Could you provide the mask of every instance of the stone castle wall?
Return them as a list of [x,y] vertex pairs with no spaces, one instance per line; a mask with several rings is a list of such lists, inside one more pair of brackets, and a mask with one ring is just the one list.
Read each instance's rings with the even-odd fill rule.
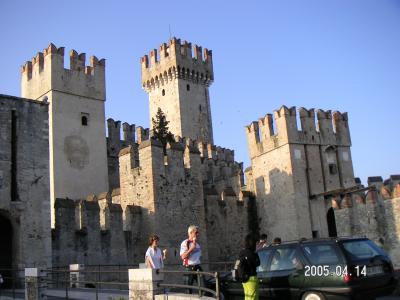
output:
[[[0,95],[0,220],[1,224],[0,245],[0,268],[7,268],[22,269],[26,267],[33,267],[46,268],[51,267],[51,235],[50,212],[49,171],[48,147],[49,143],[48,136],[48,104],[36,101],[4,95]],[[11,226],[7,229],[6,224]]]
[[342,199],[335,198],[332,205],[335,209],[335,215],[337,230],[339,236],[364,236],[369,238],[385,249],[391,257],[396,269],[400,267],[400,175],[395,175],[384,182],[381,177],[369,177],[368,186],[374,188],[367,192],[355,194],[351,196],[347,196]]
[[[140,127],[136,127],[136,142],[133,133],[133,125],[129,125],[129,131],[124,129],[124,139],[118,142],[120,135],[119,123],[109,119],[109,149],[113,146],[115,151],[125,145],[130,145],[119,151],[118,160],[119,187],[112,192],[89,197],[89,201],[56,199],[56,227],[53,234],[54,265],[62,266],[71,263],[95,264],[107,262],[135,264],[143,262],[148,238],[151,233],[156,233],[161,237],[160,246],[168,249],[169,255],[167,263],[180,264],[179,249],[180,243],[187,237],[187,228],[191,223],[200,226],[200,242],[203,248],[203,261],[219,261],[232,259],[232,254],[236,255],[244,236],[248,231],[248,193],[241,192],[241,185],[243,176],[242,165],[234,161],[234,153],[230,150],[177,137],[175,142],[168,144],[165,157],[161,144],[149,136],[149,131]],[[128,129],[128,124],[123,127]]]

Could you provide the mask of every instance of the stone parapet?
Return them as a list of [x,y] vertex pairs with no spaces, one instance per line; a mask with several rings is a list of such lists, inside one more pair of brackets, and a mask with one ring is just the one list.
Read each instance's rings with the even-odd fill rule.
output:
[[202,51],[202,47],[195,45],[193,50],[194,52],[194,57],[192,57],[192,44],[187,42],[181,43],[181,39],[173,38],[167,44],[165,43],[160,46],[159,56],[156,48],[150,52],[150,61],[148,55],[146,55],[141,58],[142,73],[142,87],[146,90],[150,90],[160,86],[176,78],[182,79],[209,86],[214,78],[212,60],[212,51],[204,48],[204,57]]
[[348,124],[348,118],[347,113],[344,113],[319,110],[316,111],[317,123],[315,121],[315,113],[314,109],[307,110],[304,108],[299,108],[301,130],[297,125],[296,107],[289,108],[283,105],[279,110],[274,111],[273,115],[268,114],[247,126],[246,131],[248,142],[250,157],[254,157],[263,153],[270,151],[288,143],[329,146],[351,146],[350,134]]
[[54,44],[50,44],[43,52],[39,52],[32,60],[27,62],[21,67],[22,81],[22,96],[42,100],[39,98],[51,90],[56,90],[90,98],[105,101],[106,96],[105,83],[105,59],[99,59],[95,56],[91,56],[89,66],[85,66],[86,58],[86,53],[79,53],[72,49],[69,54],[70,64],[70,69],[64,68],[64,47],[57,48]]

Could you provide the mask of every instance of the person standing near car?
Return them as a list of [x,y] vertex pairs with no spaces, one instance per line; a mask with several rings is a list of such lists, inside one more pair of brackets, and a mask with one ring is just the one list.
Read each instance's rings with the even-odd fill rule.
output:
[[[194,225],[188,226],[188,238],[184,240],[181,244],[180,251],[180,255],[183,261],[183,264],[187,271],[202,271],[201,265],[201,248],[198,239],[200,233],[198,227]],[[194,274],[190,274],[187,276],[185,276],[187,285],[193,285],[194,281],[197,280],[197,276]],[[189,293],[193,292],[190,288]]]
[[260,249],[268,246],[267,241],[268,237],[267,234],[263,233],[262,235],[261,233],[259,240],[256,245],[256,250],[259,250]]
[[254,251],[256,251],[256,245],[257,241],[253,234],[248,234],[245,238],[244,244],[244,248],[239,254],[239,259],[245,258],[247,263],[247,272],[249,276],[248,281],[242,283],[244,291],[245,296],[245,300],[259,300],[259,291],[257,275],[256,269],[260,264],[260,260],[258,254]]

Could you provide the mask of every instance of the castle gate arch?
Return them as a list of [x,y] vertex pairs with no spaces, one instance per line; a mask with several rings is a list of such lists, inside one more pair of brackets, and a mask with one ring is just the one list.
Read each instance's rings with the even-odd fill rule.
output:
[[[12,225],[9,219],[0,213],[0,272],[3,277],[11,277],[11,270],[1,270],[4,269],[11,269],[13,264],[13,232]],[[11,283],[5,279],[4,285],[6,286]]]
[[329,237],[337,237],[337,232],[335,216],[334,210],[332,207],[328,209],[327,216],[328,231]]

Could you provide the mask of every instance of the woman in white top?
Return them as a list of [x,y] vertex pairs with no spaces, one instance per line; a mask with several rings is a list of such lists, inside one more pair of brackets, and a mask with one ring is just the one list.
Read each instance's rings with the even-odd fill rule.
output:
[[158,246],[159,238],[158,236],[154,234],[149,237],[149,247],[146,252],[145,257],[145,261],[147,268],[158,269],[162,269],[164,266],[164,262],[163,262],[166,258],[167,251],[165,248],[162,252],[161,250]]

